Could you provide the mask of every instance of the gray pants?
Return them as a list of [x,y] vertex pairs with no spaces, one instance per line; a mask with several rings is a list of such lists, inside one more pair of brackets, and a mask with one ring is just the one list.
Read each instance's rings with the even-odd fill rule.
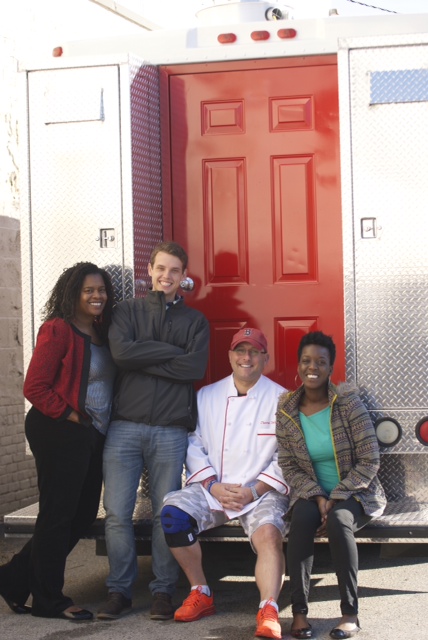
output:
[[[328,515],[327,522],[327,534],[335,572],[337,576],[341,602],[340,601],[342,615],[356,615],[358,611],[357,584],[358,562],[358,552],[354,533],[366,525],[372,518],[365,514],[361,505],[355,499],[351,498],[337,504]],[[314,555],[314,539],[316,531],[321,523],[320,513],[316,502],[303,499],[299,499],[292,508],[290,529],[287,547],[287,562],[290,579],[291,600],[293,613],[308,613],[308,600],[311,574]]]

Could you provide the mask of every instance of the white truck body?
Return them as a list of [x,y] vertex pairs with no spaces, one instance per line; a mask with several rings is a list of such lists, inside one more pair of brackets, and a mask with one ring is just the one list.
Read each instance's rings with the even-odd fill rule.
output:
[[[62,44],[62,55],[42,63],[21,65],[28,107],[27,214],[22,216],[24,316],[24,355],[28,364],[40,321],[39,311],[61,269],[75,261],[86,258],[111,269],[119,296],[143,295],[148,285],[143,272],[152,246],[164,236],[182,239],[181,218],[175,218],[174,163],[171,150],[176,104],[163,101],[163,86],[178,68],[181,75],[210,72],[214,81],[229,69],[245,72],[258,68],[307,67],[314,60],[336,64],[339,112],[341,251],[340,271],[345,371],[347,379],[356,383],[378,429],[381,445],[381,478],[389,500],[385,514],[360,534],[366,541],[424,541],[428,535],[428,396],[425,372],[428,348],[428,217],[426,213],[428,191],[428,15],[412,15],[245,22],[149,33],[133,37]],[[5,517],[6,534],[29,533],[34,521],[34,507]],[[150,523],[143,497],[136,513],[137,537],[148,539]],[[231,527],[222,539],[240,538]],[[282,381],[279,363],[271,375]],[[193,100],[189,92],[183,100]]]

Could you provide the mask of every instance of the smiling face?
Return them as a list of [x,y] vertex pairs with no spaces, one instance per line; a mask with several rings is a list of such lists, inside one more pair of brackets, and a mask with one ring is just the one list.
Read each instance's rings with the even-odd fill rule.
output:
[[256,383],[262,374],[263,370],[269,359],[269,355],[257,349],[248,342],[242,342],[237,345],[234,350],[229,350],[229,359],[233,372],[235,385],[239,392],[245,392]]
[[300,378],[305,388],[316,390],[321,388],[327,385],[329,377],[333,371],[333,367],[330,363],[330,355],[327,348],[317,345],[308,345],[303,348],[297,370]]
[[79,299],[75,309],[75,317],[82,319],[94,318],[101,315],[107,302],[107,295],[105,283],[101,274],[89,274],[84,279]]
[[181,282],[186,275],[186,270],[183,270],[183,265],[180,259],[173,255],[163,252],[159,252],[156,256],[153,266],[149,263],[148,268],[148,272],[152,279],[152,287],[154,291],[160,291],[164,293],[166,302],[170,302],[174,301],[176,294]]

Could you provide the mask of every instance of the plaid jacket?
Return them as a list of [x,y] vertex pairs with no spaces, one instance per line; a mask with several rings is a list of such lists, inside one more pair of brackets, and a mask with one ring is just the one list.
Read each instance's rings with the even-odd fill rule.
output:
[[305,441],[299,418],[299,403],[304,390],[302,386],[294,392],[285,393],[280,396],[277,412],[277,435],[279,455],[279,463],[285,480],[291,487],[290,509],[299,498],[308,499],[321,495],[336,500],[345,500],[352,496],[360,502],[366,514],[375,517],[381,515],[386,505],[385,494],[377,476],[380,461],[377,440],[369,414],[358,394],[347,384],[336,386],[330,383],[328,391],[330,408],[330,425],[337,471],[340,479],[338,484],[328,496],[318,483]]

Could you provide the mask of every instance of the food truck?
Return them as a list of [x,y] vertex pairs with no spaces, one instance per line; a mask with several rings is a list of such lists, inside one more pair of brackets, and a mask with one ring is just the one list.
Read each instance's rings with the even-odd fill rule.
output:
[[[28,365],[40,322],[39,312],[52,285],[64,266],[85,259],[110,269],[118,298],[143,295],[150,285],[146,267],[152,247],[163,238],[181,243],[189,253],[189,278],[182,283],[185,300],[208,316],[211,328],[210,358],[204,385],[229,374],[227,351],[232,335],[243,326],[256,326],[266,333],[270,347],[268,376],[291,390],[296,387],[297,346],[303,334],[317,329],[333,336],[338,351],[333,380],[354,382],[373,418],[381,449],[380,477],[389,501],[384,515],[358,534],[366,541],[423,541],[428,537],[428,393],[425,374],[428,355],[428,179],[428,14],[342,17],[333,12],[322,18],[293,20],[292,7],[257,1],[214,2],[200,13],[200,25],[185,29],[142,31],[141,35],[61,43],[43,65],[20,65],[27,110],[24,212],[22,219],[24,358]],[[32,532],[37,505],[4,517],[7,536]],[[136,539],[149,542],[151,523],[143,481],[135,518]],[[240,527],[233,523],[207,535],[207,539],[242,539]],[[91,534],[103,538],[102,507]]]

